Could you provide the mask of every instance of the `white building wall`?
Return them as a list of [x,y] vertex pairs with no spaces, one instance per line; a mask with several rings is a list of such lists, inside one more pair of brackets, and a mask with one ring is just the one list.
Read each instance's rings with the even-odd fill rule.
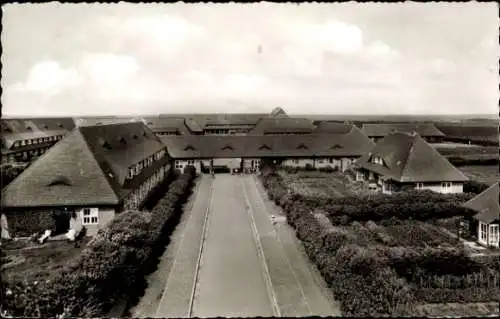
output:
[[[185,170],[183,169],[190,165],[192,165],[195,167],[197,175],[201,173],[201,160],[195,159],[190,160],[188,159],[184,159],[182,160],[175,160],[174,167],[182,172]],[[205,161],[207,162],[203,164],[206,166],[208,166],[210,165],[210,161]]]
[[[87,230],[87,236],[94,236],[97,234],[98,230],[103,228],[107,226],[111,222],[115,216],[115,210],[112,208],[86,207],[82,207],[75,210],[76,215],[76,219],[70,219],[70,228],[77,229],[81,229],[82,226],[85,226]],[[83,224],[83,219],[84,217],[83,212],[84,208],[90,208],[92,212],[92,210],[98,210],[98,224]]]
[[[424,183],[422,188],[419,189],[426,190],[430,190],[439,193],[446,194],[450,194],[463,193],[463,183],[453,182],[455,183],[452,183],[451,187],[447,188],[442,186],[441,183],[437,184],[428,184]],[[417,184],[415,184],[415,188],[418,189]]]
[[300,167],[304,168],[307,164],[310,164],[312,166],[314,165],[314,161],[313,159],[301,158],[299,159],[288,159],[284,160],[281,164],[281,166],[286,167]]

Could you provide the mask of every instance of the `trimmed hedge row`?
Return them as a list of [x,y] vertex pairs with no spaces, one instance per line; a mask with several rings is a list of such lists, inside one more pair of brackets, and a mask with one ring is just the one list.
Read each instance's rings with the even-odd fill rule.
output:
[[270,197],[283,207],[290,225],[295,228],[298,237],[302,242],[308,256],[317,266],[324,279],[332,289],[336,297],[341,303],[341,309],[345,315],[354,316],[386,316],[409,315],[413,308],[413,298],[411,288],[403,279],[398,277],[396,272],[387,265],[383,263],[374,250],[365,248],[355,244],[357,238],[337,228],[326,229],[317,218],[315,218],[307,204],[301,201],[296,201],[296,195],[288,195],[276,174],[269,174],[262,177],[264,185],[268,191]]
[[[388,247],[381,245],[364,245],[360,235],[348,232],[340,227],[331,225],[327,227],[321,219],[314,216],[313,211],[322,209],[320,205],[310,205],[316,200],[289,193],[280,176],[274,173],[262,175],[262,180],[270,198],[283,208],[286,214],[288,223],[295,228],[298,237],[302,242],[308,256],[317,266],[323,277],[332,289],[336,298],[340,303],[344,315],[353,316],[385,316],[408,315],[413,313],[416,302],[429,301],[421,295],[424,288],[416,286],[420,275],[440,275],[447,274],[448,276],[487,272],[490,264],[495,264],[498,269],[498,260],[489,259],[479,262],[474,261],[467,257],[464,249],[455,247],[441,248],[419,247]],[[436,288],[428,293],[436,297],[434,302],[447,301],[451,302],[489,300],[498,292],[498,288],[483,289],[479,297],[470,296],[471,291],[465,289],[453,291],[445,288]],[[421,192],[417,194],[404,194],[397,196],[362,199],[335,199],[336,203],[346,205],[351,200],[384,201],[386,206],[391,199],[400,204],[412,200],[421,205],[430,200],[443,204],[452,199],[457,200],[457,196],[447,197],[432,193]],[[393,213],[390,219],[383,220],[387,222],[396,221]],[[368,207],[364,212],[369,214]]]
[[170,185],[166,195],[155,207],[151,213],[147,212],[129,211],[118,214],[108,227],[101,229],[77,258],[59,273],[49,273],[47,281],[38,283],[4,283],[4,288],[11,291],[10,295],[4,294],[3,309],[7,311],[9,315],[23,317],[54,317],[62,314],[73,317],[101,316],[107,312],[117,300],[132,293],[138,280],[143,277],[147,265],[158,250],[162,243],[169,234],[164,233],[164,229],[168,227],[179,213],[179,209],[189,194],[195,175],[194,169],[189,169]]

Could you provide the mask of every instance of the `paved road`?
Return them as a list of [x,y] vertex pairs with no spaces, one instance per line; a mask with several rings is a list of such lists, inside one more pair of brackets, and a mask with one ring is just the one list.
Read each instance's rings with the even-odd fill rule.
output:
[[214,184],[212,203],[208,220],[205,247],[202,255],[198,280],[198,286],[194,300],[192,316],[199,317],[274,316],[272,303],[268,293],[263,262],[260,258],[256,241],[252,231],[249,215],[244,204],[238,176],[226,175],[217,175]]
[[285,227],[283,219],[274,227],[269,217],[271,210],[262,188],[253,176],[238,176],[219,174],[213,181],[208,177],[201,181],[200,186],[181,237],[175,239],[177,250],[161,301],[156,312],[156,317],[230,317],[338,315],[338,309],[325,295],[321,287],[321,280],[310,266],[310,263],[293,234],[293,230]]

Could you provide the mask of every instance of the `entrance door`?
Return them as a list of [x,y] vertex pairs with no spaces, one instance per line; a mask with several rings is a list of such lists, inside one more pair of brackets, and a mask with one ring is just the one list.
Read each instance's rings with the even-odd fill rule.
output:
[[66,233],[69,230],[70,226],[70,221],[72,213],[66,209],[62,210],[55,210],[52,215],[54,220],[55,230],[55,232],[51,235],[53,236]]
[[498,247],[499,245],[499,226],[498,224],[494,224],[489,226],[489,244],[493,246]]

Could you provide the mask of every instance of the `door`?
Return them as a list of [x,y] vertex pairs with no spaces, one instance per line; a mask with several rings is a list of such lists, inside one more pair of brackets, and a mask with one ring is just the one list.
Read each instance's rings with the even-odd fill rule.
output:
[[498,224],[494,224],[489,226],[489,245],[497,247],[499,246],[499,226]]
[[54,220],[55,232],[51,235],[53,236],[66,233],[69,230],[70,226],[70,221],[72,213],[72,212],[65,209],[63,210],[55,210],[52,215]]

